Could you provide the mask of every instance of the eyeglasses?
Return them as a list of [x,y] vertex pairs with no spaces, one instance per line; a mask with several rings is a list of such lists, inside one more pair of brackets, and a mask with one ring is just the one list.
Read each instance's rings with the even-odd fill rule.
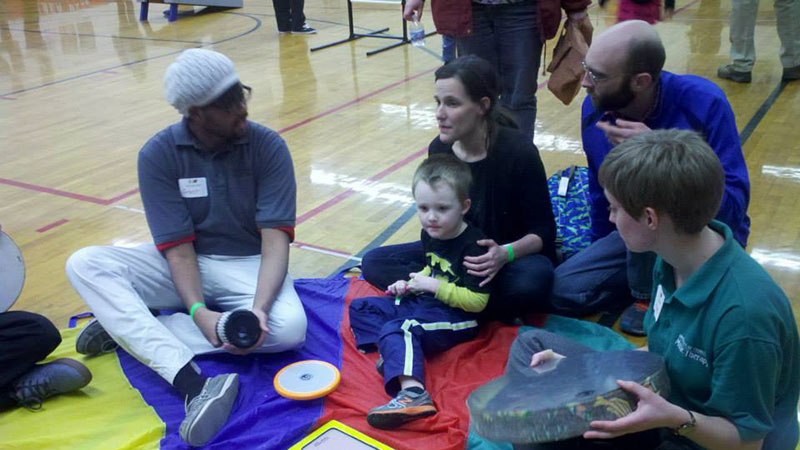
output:
[[228,112],[237,111],[241,108],[245,107],[252,97],[252,88],[244,84],[240,84],[241,90],[231,88],[210,104],[207,106]]
[[624,75],[622,74],[614,76],[610,76],[598,73],[591,69],[587,67],[585,61],[582,61],[582,67],[585,73],[587,73],[594,84],[596,84]]
[[249,102],[251,99],[253,94],[252,93],[252,88],[249,86],[242,84],[244,99],[245,102]]

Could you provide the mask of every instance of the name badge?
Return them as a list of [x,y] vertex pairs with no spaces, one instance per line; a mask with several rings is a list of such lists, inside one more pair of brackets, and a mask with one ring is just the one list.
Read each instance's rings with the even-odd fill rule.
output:
[[193,198],[208,197],[208,192],[206,179],[204,176],[199,178],[183,178],[179,179],[179,187],[182,198]]
[[659,284],[657,288],[656,296],[653,304],[653,308],[654,318],[657,322],[665,300],[665,295],[662,286]]

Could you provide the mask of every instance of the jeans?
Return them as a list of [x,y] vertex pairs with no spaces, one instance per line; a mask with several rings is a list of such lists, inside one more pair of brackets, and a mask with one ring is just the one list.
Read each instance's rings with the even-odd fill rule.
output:
[[[739,71],[748,72],[752,70],[756,57],[755,40],[754,36],[759,0],[732,0],[732,6],[730,18],[730,26],[731,58],[735,69]],[[774,9],[777,22],[777,29],[781,44],[780,55],[781,62],[784,68],[800,66],[800,3],[796,0],[774,0]]]
[[537,23],[537,4],[535,0],[527,0],[520,3],[492,5],[472,3],[473,31],[469,35],[456,38],[459,55],[473,54],[485,59],[495,67],[500,77],[501,85],[500,102],[512,111],[520,129],[529,139],[533,139],[537,105],[536,100],[537,78],[541,57],[542,43]]
[[652,291],[652,273],[656,255],[652,252],[636,253],[628,251],[618,232],[614,231],[607,236],[596,241],[592,245],[576,254],[555,268],[555,277],[551,299],[552,312],[572,316],[583,316],[603,311],[620,311],[632,303],[636,299],[649,299]]
[[273,0],[273,4],[278,30],[282,32],[295,31],[300,31],[305,23],[305,16],[303,11],[304,7],[304,0]]
[[[551,261],[543,255],[535,254],[520,258],[504,266],[492,281],[489,303],[480,316],[482,320],[510,320],[523,316],[528,312],[543,311],[546,307],[553,281],[553,266]],[[363,278],[380,289],[384,289],[399,279],[408,280],[409,273],[423,270],[425,258],[421,241],[411,243],[388,246],[374,249],[365,254],[362,262]]]

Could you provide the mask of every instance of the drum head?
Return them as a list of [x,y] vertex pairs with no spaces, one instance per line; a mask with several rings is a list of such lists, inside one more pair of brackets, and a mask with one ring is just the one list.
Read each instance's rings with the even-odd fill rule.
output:
[[12,239],[0,230],[0,312],[5,312],[12,306],[19,296],[23,288],[25,277],[25,267],[21,252]]
[[340,381],[340,372],[336,367],[329,363],[317,360],[307,360],[290,364],[279,371],[274,378],[274,387],[279,394],[290,399],[301,400],[308,400],[322,397],[335,390]]

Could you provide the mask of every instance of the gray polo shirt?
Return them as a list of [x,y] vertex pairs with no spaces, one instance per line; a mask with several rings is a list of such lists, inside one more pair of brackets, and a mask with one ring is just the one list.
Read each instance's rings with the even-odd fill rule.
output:
[[190,132],[185,119],[158,133],[146,143],[139,153],[138,164],[139,185],[149,227],[156,245],[162,250],[181,243],[194,241],[195,250],[199,254],[239,256],[260,254],[261,249],[260,228],[281,228],[292,236],[296,217],[296,185],[291,157],[285,142],[276,132],[249,121],[247,135],[214,153],[203,151]]

